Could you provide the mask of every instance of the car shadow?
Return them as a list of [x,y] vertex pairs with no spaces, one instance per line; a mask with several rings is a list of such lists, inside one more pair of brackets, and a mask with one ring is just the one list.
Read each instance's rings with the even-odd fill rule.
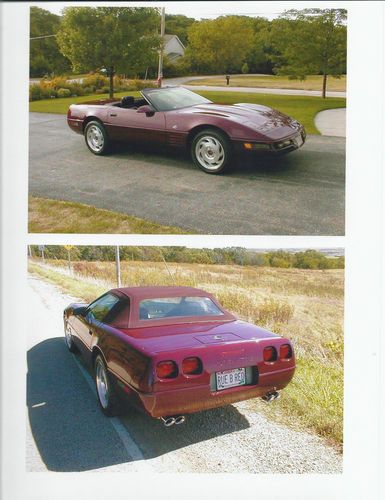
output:
[[[254,177],[267,176],[273,176],[286,172],[290,172],[297,167],[297,160],[292,161],[293,154],[295,158],[297,151],[288,155],[274,156],[263,154],[255,155],[239,153],[234,155],[233,164],[227,175],[234,177],[242,177],[250,179]],[[122,159],[128,156],[132,159],[154,163],[165,164],[172,167],[187,170],[199,170],[193,163],[188,152],[181,150],[176,150],[152,145],[146,146],[146,148],[136,145],[120,143],[116,143],[113,147],[113,155]],[[202,175],[205,172],[201,171]]]
[[[48,470],[61,472],[94,470],[131,461],[121,440],[114,428],[100,410],[94,394],[65,345],[64,338],[59,337],[43,341],[29,350],[27,354],[28,373],[27,378],[27,401],[29,422],[33,438],[39,453]],[[145,458],[155,457],[189,445],[249,427],[249,422],[233,405],[188,416],[185,424],[165,428],[161,421],[148,416],[128,405],[124,405],[124,415],[120,419],[140,448]]]

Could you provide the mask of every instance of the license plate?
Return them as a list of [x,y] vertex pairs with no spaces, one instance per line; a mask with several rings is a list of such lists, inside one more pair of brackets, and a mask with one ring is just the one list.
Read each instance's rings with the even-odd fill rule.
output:
[[223,390],[232,387],[238,386],[245,385],[245,368],[236,368],[238,369],[228,370],[216,373],[217,390]]

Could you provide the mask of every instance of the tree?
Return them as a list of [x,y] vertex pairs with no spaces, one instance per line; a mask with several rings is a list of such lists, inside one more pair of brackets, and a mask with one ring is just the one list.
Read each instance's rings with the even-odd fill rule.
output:
[[327,78],[329,75],[340,76],[346,72],[346,43],[347,39],[346,20],[346,9],[305,9],[300,11],[296,10],[288,10],[278,19],[272,21],[271,38],[271,44],[276,53],[272,57],[275,66],[274,70],[277,74],[288,75],[293,78],[305,79],[307,75],[316,74],[323,74],[322,98],[326,97]]
[[47,74],[62,74],[70,69],[70,61],[60,53],[56,39],[56,35],[60,27],[61,20],[60,16],[53,14],[46,10],[36,7],[31,7],[30,12],[30,77],[42,77]]
[[160,41],[157,31],[159,23],[159,16],[156,9],[152,8],[134,7],[69,7],[64,10],[62,23],[57,38],[58,44],[62,54],[71,61],[74,71],[83,71],[98,70],[104,67],[113,72],[135,76],[144,71],[149,66],[156,64]]
[[188,31],[188,40],[189,44],[186,51],[186,56],[191,62],[193,68],[198,71],[206,71],[222,73],[229,72],[240,71],[243,62],[247,53],[251,50],[253,43],[253,30],[247,20],[240,16],[223,16],[213,20],[205,20],[192,24]]
[[188,39],[188,29],[196,20],[183,15],[174,15],[166,14],[165,19],[165,30],[166,34],[177,35],[181,42],[186,46]]

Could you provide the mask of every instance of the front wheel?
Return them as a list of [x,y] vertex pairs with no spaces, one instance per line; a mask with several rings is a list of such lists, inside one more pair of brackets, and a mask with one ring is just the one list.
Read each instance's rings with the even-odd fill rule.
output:
[[229,141],[225,135],[219,131],[212,129],[205,129],[198,133],[193,139],[191,147],[191,153],[194,164],[207,173],[212,174],[220,174],[230,170],[232,153]]
[[114,416],[118,413],[119,407],[119,401],[112,381],[104,361],[101,355],[98,355],[95,360],[94,366],[95,382],[99,404],[103,412],[107,416]]
[[90,151],[96,155],[102,155],[106,154],[109,150],[110,146],[110,142],[106,131],[104,127],[100,122],[96,121],[90,121],[86,126],[84,134],[86,143]]
[[75,353],[77,350],[76,346],[73,340],[72,334],[67,322],[65,322],[64,331],[65,335],[65,339],[68,350],[72,353]]

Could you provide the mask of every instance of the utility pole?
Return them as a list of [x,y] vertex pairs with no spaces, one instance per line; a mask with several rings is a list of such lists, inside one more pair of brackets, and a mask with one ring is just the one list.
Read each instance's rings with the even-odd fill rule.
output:
[[165,7],[161,7],[161,30],[160,34],[161,38],[161,47],[159,53],[159,57],[158,76],[157,83],[158,87],[162,87],[163,71],[163,56],[164,46],[165,24]]
[[116,247],[116,272],[117,288],[120,288],[121,286],[121,281],[120,262],[120,250],[118,244]]

